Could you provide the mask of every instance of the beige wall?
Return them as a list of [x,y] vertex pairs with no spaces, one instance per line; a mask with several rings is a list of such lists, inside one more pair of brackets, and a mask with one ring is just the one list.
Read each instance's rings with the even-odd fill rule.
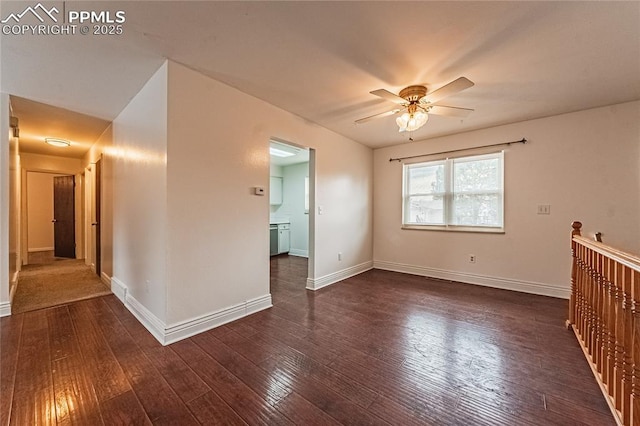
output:
[[[252,191],[255,186],[269,187],[270,164],[269,153],[269,139],[273,137],[316,149],[316,204],[323,206],[323,215],[317,217],[315,224],[316,251],[314,277],[320,277],[370,262],[372,257],[371,230],[372,223],[371,202],[372,150],[332,132],[180,65],[169,62],[169,103],[168,186],[169,254],[168,323],[178,323],[269,294],[269,196],[255,196]],[[342,262],[337,261],[337,252],[344,253]]]
[[[372,153],[370,149],[175,63],[167,62],[159,70],[113,122],[113,147],[109,150],[114,159],[113,208],[113,266],[112,289],[160,341],[175,340],[269,305],[269,196],[260,197],[253,194],[254,186],[269,186],[269,138],[276,137],[316,149],[317,202],[325,211],[315,222],[317,259],[312,268],[312,276],[321,276],[371,266],[372,250]],[[253,111],[250,120],[242,114],[247,110]],[[343,252],[342,262],[337,261],[337,251]]]
[[167,117],[167,65],[165,64],[150,79],[113,122],[113,147],[110,155],[113,161],[113,263],[112,290],[131,307],[132,302],[139,318],[141,312],[148,312],[159,321],[164,322],[166,318],[167,266],[167,189],[166,185]]
[[[570,264],[569,237],[571,221],[580,220],[585,225],[583,234],[590,237],[597,231],[602,231],[605,243],[636,254],[640,253],[640,122],[640,101],[534,120],[376,150],[374,156],[374,263],[376,267],[563,297],[568,297]],[[505,235],[405,230],[401,230],[402,164],[388,161],[390,157],[407,156],[516,140],[526,137],[530,142],[525,145],[513,145],[505,149]],[[537,215],[538,204],[551,204],[551,215]],[[472,264],[467,261],[469,253],[477,255],[477,263]]]

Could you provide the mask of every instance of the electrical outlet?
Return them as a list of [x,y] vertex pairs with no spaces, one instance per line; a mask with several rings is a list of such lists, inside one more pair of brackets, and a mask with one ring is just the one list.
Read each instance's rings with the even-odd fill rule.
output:
[[469,257],[469,262],[472,263],[476,263],[476,256],[474,254],[470,254]]
[[342,261],[342,254],[340,251],[338,254],[338,261]]
[[542,215],[550,215],[550,205],[538,205],[537,214]]

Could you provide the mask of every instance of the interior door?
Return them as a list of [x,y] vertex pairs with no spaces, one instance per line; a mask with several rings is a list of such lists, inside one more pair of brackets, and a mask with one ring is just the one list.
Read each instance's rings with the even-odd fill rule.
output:
[[74,176],[58,176],[54,177],[54,253],[55,257],[75,258],[75,230],[74,191],[75,181]]
[[92,224],[95,231],[95,267],[96,273],[99,277],[101,274],[101,231],[100,227],[101,217],[101,158],[95,164],[95,220]]

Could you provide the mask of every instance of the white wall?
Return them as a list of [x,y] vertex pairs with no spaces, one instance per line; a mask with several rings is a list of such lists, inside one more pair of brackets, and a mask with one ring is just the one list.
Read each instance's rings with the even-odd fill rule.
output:
[[[278,165],[271,164],[270,167],[270,176],[279,177],[283,177],[283,167]],[[277,218],[277,212],[279,209],[281,205],[270,205],[270,218]],[[271,189],[270,187],[268,193],[270,193]]]
[[309,163],[302,163],[283,167],[283,204],[272,214],[276,217],[284,217],[289,218],[290,226],[290,254],[302,256],[308,256],[309,236],[309,214],[305,214],[304,204],[305,198],[305,177],[309,177]]
[[[315,231],[317,248],[314,276],[319,277],[354,268],[370,266],[372,255],[372,217],[371,208],[372,186],[372,153],[370,149],[180,65],[169,62],[168,218],[169,222],[168,310],[167,323],[175,324],[269,295],[269,197],[254,196],[252,189],[256,186],[269,187],[269,138],[274,137],[317,149],[317,203],[323,206],[325,213],[317,218]],[[344,252],[343,262],[337,262],[337,251]],[[249,117],[243,111],[252,111]]]
[[113,266],[112,289],[118,296],[127,300],[138,316],[149,312],[159,320],[164,321],[166,316],[167,260],[167,190],[166,186],[167,112],[167,66],[165,63],[150,79],[113,122],[113,147],[111,152],[114,159],[113,208]]
[[[569,235],[572,221],[579,220],[583,223],[583,235],[591,236],[598,231],[602,232],[605,243],[636,254],[640,252],[640,121],[640,101],[534,120],[376,150],[374,154],[374,263],[377,267],[568,298],[570,265]],[[516,140],[526,137],[530,142],[525,145],[513,145],[505,149],[505,235],[405,230],[401,230],[402,164],[388,161],[390,157],[407,156]],[[551,204],[551,215],[537,215],[538,204]],[[467,263],[468,254],[477,255],[477,264]]]
[[278,165],[275,165],[271,164],[270,167],[270,176],[274,176],[281,177],[283,176],[283,167]]
[[9,261],[10,257],[9,236],[9,203],[4,200],[9,200],[10,188],[10,148],[9,137],[10,133],[9,120],[10,113],[9,108],[9,95],[0,92],[0,198],[3,202],[0,205],[0,316],[10,315],[10,301],[9,290],[10,274]]

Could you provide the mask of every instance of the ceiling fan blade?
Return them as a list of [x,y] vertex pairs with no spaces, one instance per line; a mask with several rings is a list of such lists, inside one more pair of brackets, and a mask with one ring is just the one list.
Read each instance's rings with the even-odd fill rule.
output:
[[473,109],[462,108],[458,107],[454,107],[439,105],[433,105],[428,109],[428,113],[431,114],[445,116],[454,117],[458,117],[462,118],[467,117],[470,113],[474,111]]
[[392,102],[400,104],[404,104],[408,103],[406,100],[384,89],[379,89],[369,92],[372,94],[383,98]]
[[401,111],[403,109],[399,108],[397,108],[392,110],[377,114],[359,119],[355,121],[356,124],[360,124],[371,120],[388,116],[393,115]]
[[420,103],[430,103],[432,104],[444,98],[452,95],[468,88],[472,87],[474,83],[465,77],[461,77],[428,94],[420,100]]

